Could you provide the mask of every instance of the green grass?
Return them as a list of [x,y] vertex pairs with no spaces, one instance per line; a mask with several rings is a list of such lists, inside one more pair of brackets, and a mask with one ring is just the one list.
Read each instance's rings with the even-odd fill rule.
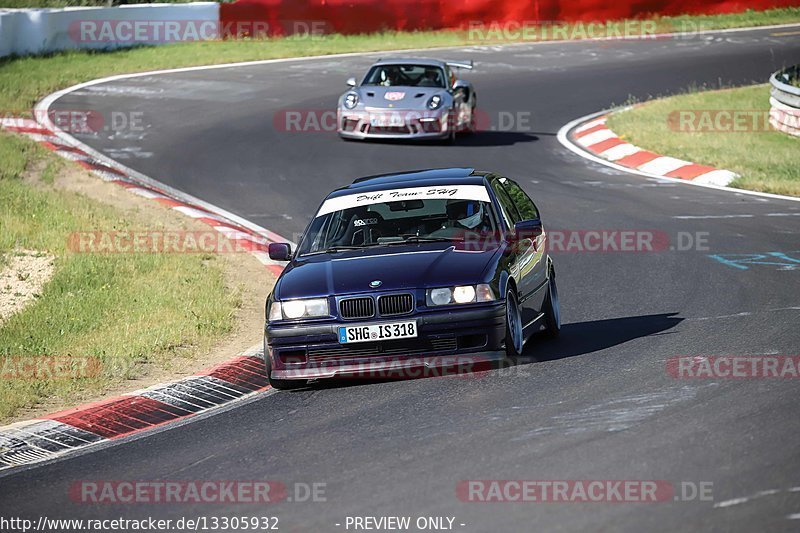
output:
[[[769,108],[769,85],[760,85],[751,87],[692,93],[652,101],[612,115],[608,122],[609,127],[619,135],[637,146],[662,154],[733,171],[742,176],[730,185],[734,187],[772,193],[800,196],[800,165],[797,158],[800,153],[800,139],[763,127]],[[759,127],[754,131],[702,131],[688,131],[689,127],[680,127],[680,123],[675,121],[678,111],[721,110],[758,111]],[[696,117],[712,115],[694,115]]]
[[[508,41],[491,39],[488,30],[483,34],[491,40],[477,40],[466,31],[388,32],[364,35],[336,35],[249,40],[213,41],[175,44],[157,47],[143,47],[112,52],[73,51],[42,57],[12,58],[0,61],[0,112],[21,114],[28,112],[37,100],[54,91],[74,84],[109,75],[179,67],[326,54],[495,43]],[[719,29],[748,26],[800,22],[800,8],[785,8],[765,11],[748,11],[736,14],[699,16],[657,17],[653,20],[659,30],[668,31],[679,29]]]
[[45,184],[33,185],[22,179],[22,172],[34,166],[44,167],[44,174],[57,172],[62,161],[29,140],[6,134],[0,136],[0,254],[23,248],[49,252],[56,256],[55,274],[35,301],[0,326],[0,366],[11,357],[67,356],[97,360],[102,370],[99,376],[79,379],[0,379],[0,420],[13,416],[20,408],[33,406],[45,398],[80,401],[126,379],[142,374],[147,363],[169,368],[169,362],[177,357],[190,357],[199,350],[206,350],[222,335],[231,330],[239,297],[224,286],[222,269],[214,255],[158,254],[79,254],[67,250],[67,236],[74,231],[132,230],[149,229],[123,218],[117,211],[80,195],[59,190]]

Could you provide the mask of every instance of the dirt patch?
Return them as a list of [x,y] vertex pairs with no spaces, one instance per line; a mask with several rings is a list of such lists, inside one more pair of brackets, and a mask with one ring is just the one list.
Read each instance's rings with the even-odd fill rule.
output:
[[0,326],[11,316],[21,310],[38,296],[44,286],[54,273],[54,256],[31,250],[15,250],[4,257],[4,266],[0,271]]
[[[44,402],[31,409],[20,409],[9,422],[28,419],[72,407],[77,403],[93,402],[103,398],[137,390],[163,382],[175,380],[192,375],[210,366],[225,361],[262,342],[263,335],[264,303],[276,280],[274,276],[254,257],[248,253],[219,254],[227,289],[238,294],[241,304],[235,311],[235,329],[205,353],[196,353],[191,357],[176,357],[170,360],[146,365],[138,377],[109,387],[100,395],[88,394],[69,404],[59,400]],[[99,179],[76,165],[66,162],[58,170],[53,182],[55,188],[78,193],[116,208],[122,216],[149,229],[162,228],[172,230],[199,231],[210,231],[211,227],[154,202],[131,193],[119,186]],[[41,186],[46,185],[29,174],[25,180]]]

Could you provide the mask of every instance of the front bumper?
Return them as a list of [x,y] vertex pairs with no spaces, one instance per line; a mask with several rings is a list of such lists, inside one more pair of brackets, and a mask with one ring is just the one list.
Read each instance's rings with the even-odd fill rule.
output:
[[[356,325],[351,321],[333,321],[303,325],[267,325],[265,329],[266,348],[264,357],[269,357],[273,379],[301,379],[347,377],[379,378],[384,377],[418,377],[425,374],[426,369],[461,368],[475,368],[488,362],[502,359],[506,354],[503,346],[505,335],[505,303],[500,302],[469,309],[426,311],[392,321],[413,320],[417,322],[418,338],[404,340],[343,344],[338,343],[338,327],[345,325]],[[370,323],[391,322],[388,320],[378,320]]]
[[[341,137],[351,139],[389,139],[434,140],[447,138],[451,133],[453,126],[452,116],[447,108],[435,111],[386,110],[348,110],[340,108],[337,114],[337,132]],[[372,118],[390,116],[394,117],[394,121],[383,126],[375,126],[372,122]]]

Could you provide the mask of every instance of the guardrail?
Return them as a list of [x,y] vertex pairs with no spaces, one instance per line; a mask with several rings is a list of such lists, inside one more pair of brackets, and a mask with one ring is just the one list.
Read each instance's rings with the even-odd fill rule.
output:
[[787,134],[800,137],[800,86],[791,84],[800,82],[800,64],[776,72],[770,78],[771,87],[770,108],[770,123],[774,128]]

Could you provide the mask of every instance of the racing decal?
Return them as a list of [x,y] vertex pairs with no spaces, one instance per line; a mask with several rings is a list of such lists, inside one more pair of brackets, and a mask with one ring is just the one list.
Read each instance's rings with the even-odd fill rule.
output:
[[410,200],[441,199],[450,199],[471,200],[489,202],[490,198],[485,187],[481,185],[459,185],[461,186],[422,187],[394,189],[330,198],[324,202],[315,218],[334,212],[355,207],[395,201]]
[[402,100],[405,96],[406,92],[391,92],[391,91],[385,93],[384,98],[389,101],[397,101]]

